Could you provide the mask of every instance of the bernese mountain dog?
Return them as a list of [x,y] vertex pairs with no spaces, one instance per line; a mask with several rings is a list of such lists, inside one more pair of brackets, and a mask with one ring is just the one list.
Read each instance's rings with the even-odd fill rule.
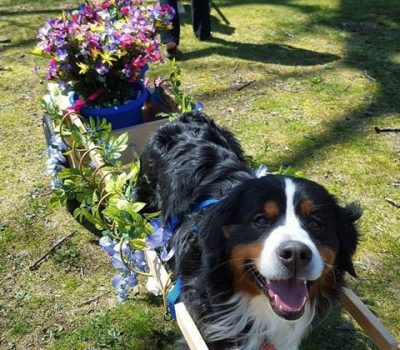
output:
[[[314,181],[289,176],[269,175],[257,178],[246,162],[241,147],[230,132],[218,126],[207,116],[199,112],[185,113],[162,127],[149,139],[141,158],[141,171],[138,194],[140,199],[148,203],[149,210],[161,210],[163,220],[166,224],[171,220],[177,222],[170,247],[175,251],[173,264],[175,272],[182,280],[181,298],[191,314],[210,350],[259,350],[264,348],[280,350],[297,350],[302,339],[312,327],[325,317],[330,306],[337,298],[344,281],[344,272],[356,276],[351,258],[357,247],[358,235],[355,223],[362,213],[357,205],[340,206],[335,198]],[[209,201],[213,204],[201,205]]]

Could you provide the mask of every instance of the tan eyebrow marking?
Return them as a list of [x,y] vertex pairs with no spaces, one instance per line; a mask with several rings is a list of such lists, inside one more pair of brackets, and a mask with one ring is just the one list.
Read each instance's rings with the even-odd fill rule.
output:
[[264,204],[264,211],[269,218],[270,218],[274,217],[278,215],[280,210],[278,204],[274,201],[269,201]]
[[310,216],[314,209],[314,204],[311,200],[307,199],[305,200],[303,200],[300,204],[299,210],[301,215],[304,216]]

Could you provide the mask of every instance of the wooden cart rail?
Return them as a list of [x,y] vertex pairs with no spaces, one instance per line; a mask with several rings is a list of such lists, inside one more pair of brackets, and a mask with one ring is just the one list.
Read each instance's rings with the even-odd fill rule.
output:
[[[347,287],[342,289],[341,301],[345,309],[358,323],[364,331],[376,345],[381,350],[396,350],[398,347],[398,341],[387,331],[383,325],[354,292]],[[178,325],[188,344],[191,350],[207,350],[208,348],[184,304],[181,302],[175,305],[176,316]],[[146,253],[146,259],[152,275],[161,290],[164,290],[169,278],[168,274],[155,251],[148,250]],[[101,175],[107,182],[107,172],[101,168],[104,164],[102,158],[96,151],[96,146],[92,143],[88,143],[85,148],[94,150],[89,154],[92,161],[100,171]],[[71,122],[75,124],[82,132],[86,131],[84,126],[79,117],[75,113],[69,114]],[[64,101],[59,101],[60,110],[63,110]]]

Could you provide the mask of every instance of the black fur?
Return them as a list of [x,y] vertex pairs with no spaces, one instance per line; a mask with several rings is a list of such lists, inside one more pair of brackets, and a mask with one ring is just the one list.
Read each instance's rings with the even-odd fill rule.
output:
[[[282,188],[285,177],[272,175],[257,179],[252,174],[244,159],[242,149],[231,133],[215,125],[213,121],[201,113],[187,113],[159,129],[150,139],[141,157],[142,167],[139,188],[139,198],[149,204],[148,211],[161,210],[165,222],[174,217],[179,217],[180,223],[173,237],[175,273],[183,277],[183,287],[182,298],[202,332],[207,322],[213,322],[213,316],[218,309],[218,304],[222,303],[235,293],[233,286],[233,275],[229,262],[230,253],[233,246],[244,243],[255,242],[267,236],[270,231],[280,223],[279,218],[266,229],[261,230],[254,223],[254,218],[265,201],[272,199],[283,206],[286,200]],[[355,276],[351,258],[356,248],[358,235],[353,223],[361,216],[360,212],[354,205],[343,208],[338,205],[335,199],[320,186],[309,180],[292,178],[299,190],[297,196],[307,198],[312,197],[314,203],[318,204],[318,214],[324,223],[324,228],[310,233],[316,245],[327,246],[338,252],[336,264],[331,277],[331,288],[323,292],[334,298],[343,282],[344,270]],[[209,348],[221,350],[240,344],[240,333],[237,338],[208,343]],[[194,210],[195,206],[202,201],[209,198],[221,200],[218,204],[200,211]],[[318,303],[319,310],[324,313],[327,305],[326,298],[321,298]]]

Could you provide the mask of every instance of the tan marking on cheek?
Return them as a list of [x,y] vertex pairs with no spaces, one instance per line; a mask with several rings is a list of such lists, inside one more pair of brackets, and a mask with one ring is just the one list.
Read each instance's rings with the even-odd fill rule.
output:
[[314,205],[312,201],[308,199],[303,201],[300,204],[299,210],[301,215],[304,217],[310,216],[314,209]]
[[239,291],[245,292],[251,296],[261,294],[261,292],[255,284],[251,275],[245,267],[245,260],[252,260],[256,265],[259,260],[263,247],[263,243],[251,243],[249,244],[241,244],[236,246],[232,249],[231,256],[230,264],[233,272],[234,282],[234,288]]
[[264,211],[269,218],[271,218],[276,217],[279,213],[279,207],[277,203],[273,201],[269,201],[264,204]]
[[335,280],[333,274],[333,270],[336,259],[336,252],[331,248],[324,246],[318,247],[318,249],[321,256],[324,262],[324,268],[320,278],[313,283],[310,289],[310,297],[312,298],[317,296],[322,291],[331,289],[335,287]]

